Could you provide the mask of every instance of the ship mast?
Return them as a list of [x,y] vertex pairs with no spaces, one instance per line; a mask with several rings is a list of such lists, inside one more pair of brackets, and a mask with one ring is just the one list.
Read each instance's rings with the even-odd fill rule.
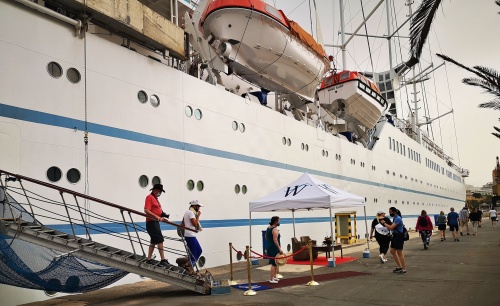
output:
[[[412,103],[414,104],[414,108],[412,112],[410,108],[410,117],[412,129],[415,134],[411,136],[419,143],[421,143],[421,132],[419,127],[418,116],[418,102],[419,102],[417,97],[416,76],[415,66],[413,66],[412,68],[412,72],[413,78],[412,76],[413,94],[413,99]],[[407,0],[407,4],[409,12],[409,16],[412,16],[412,0]]]

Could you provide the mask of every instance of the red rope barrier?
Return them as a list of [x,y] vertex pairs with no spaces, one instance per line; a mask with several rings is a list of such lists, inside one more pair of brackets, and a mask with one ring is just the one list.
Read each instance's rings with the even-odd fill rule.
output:
[[[259,256],[250,256],[250,258],[256,259],[260,258],[269,259],[276,259],[276,257],[269,256],[260,254],[252,250],[251,252]],[[287,258],[292,257],[307,249],[309,247],[307,246],[303,246],[301,249],[294,253],[289,255],[281,256],[277,259]],[[240,254],[245,257],[245,255],[243,252],[239,251],[232,246],[231,246],[234,251],[238,254]]]

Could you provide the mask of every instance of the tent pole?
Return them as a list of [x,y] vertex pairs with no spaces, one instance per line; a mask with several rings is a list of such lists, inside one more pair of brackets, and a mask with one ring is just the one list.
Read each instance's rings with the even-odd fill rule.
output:
[[[333,227],[332,214],[331,205],[329,208],[330,219],[330,223],[331,235],[332,246],[335,245],[336,243],[336,239],[334,242]],[[332,258],[335,258],[334,250],[333,246],[332,249]]]
[[367,240],[367,244],[369,250],[370,247],[370,243],[369,242],[367,221],[366,206],[364,206],[364,211],[365,225],[366,231],[365,236]]
[[293,227],[293,231],[294,237],[296,237],[295,228],[295,222],[294,211],[296,210],[292,209],[292,213]]

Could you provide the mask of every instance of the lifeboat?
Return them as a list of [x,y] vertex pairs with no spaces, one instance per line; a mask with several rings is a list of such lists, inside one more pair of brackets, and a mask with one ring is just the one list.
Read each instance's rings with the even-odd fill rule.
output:
[[233,72],[248,81],[268,90],[283,93],[296,93],[305,98],[312,99],[322,76],[329,70],[329,61],[326,57],[324,49],[306,32],[296,23],[286,17],[283,12],[259,0],[214,0],[205,7],[199,23],[200,30],[218,55],[222,57]]
[[358,72],[345,70],[339,73],[331,74],[324,78],[318,90],[318,96],[321,106],[337,117],[356,123],[368,129],[373,128],[380,118],[387,110],[388,104],[381,94],[375,83]]

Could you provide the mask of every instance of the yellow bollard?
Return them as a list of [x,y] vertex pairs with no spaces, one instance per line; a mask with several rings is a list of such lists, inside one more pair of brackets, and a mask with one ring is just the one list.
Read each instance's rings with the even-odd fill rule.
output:
[[307,283],[307,286],[316,286],[320,284],[314,280],[313,260],[312,242],[313,241],[309,241],[308,244],[310,260],[311,274],[311,281]]
[[232,285],[236,285],[237,283],[237,282],[233,280],[233,275],[232,258],[232,244],[230,241],[229,245],[230,257],[230,283],[228,284]]
[[253,290],[252,289],[251,281],[250,262],[250,250],[249,246],[246,246],[247,267],[248,277],[248,290],[244,292],[244,295],[247,296],[252,296],[258,294]]

